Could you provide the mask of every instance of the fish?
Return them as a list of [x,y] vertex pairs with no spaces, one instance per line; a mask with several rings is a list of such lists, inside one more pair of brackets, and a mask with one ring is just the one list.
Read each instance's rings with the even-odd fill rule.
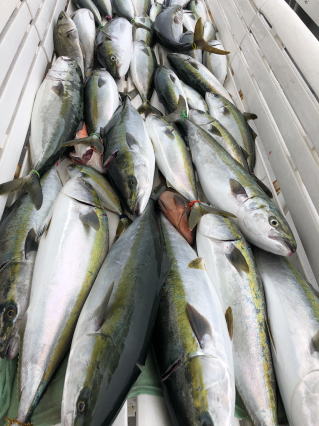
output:
[[147,107],[149,106],[149,102],[151,98],[153,93],[154,83],[154,74],[157,64],[156,58],[152,48],[146,45],[145,41],[135,41],[133,49],[133,55],[130,67],[130,71],[132,78],[134,84],[142,100],[144,106]]
[[148,17],[139,17],[141,18],[136,18],[135,20],[137,24],[141,23],[143,26],[148,27],[148,30],[139,26],[135,26],[134,31],[134,42],[141,41],[145,42],[146,46],[151,46],[153,41],[153,37],[152,20]]
[[136,12],[136,16],[141,17],[145,17],[149,14],[152,3],[152,1],[150,0],[133,0],[134,7]]
[[96,33],[95,27],[94,16],[92,12],[88,9],[79,9],[75,11],[72,17],[73,21],[76,26],[78,33],[80,46],[83,56],[84,72],[85,78],[89,77],[93,68],[94,54],[95,41]]
[[155,157],[153,147],[146,130],[144,121],[137,111],[132,105],[130,100],[127,96],[122,105],[118,109],[109,123],[104,130],[104,160],[109,161],[108,170],[108,176],[121,195],[124,202],[129,212],[133,215],[141,215],[145,209],[151,194],[155,169]]
[[162,215],[161,222],[164,238],[164,245],[167,252],[169,267],[169,272],[162,288],[158,314],[153,339],[154,351],[156,358],[166,401],[174,424],[186,426],[215,425],[230,425],[234,414],[235,396],[235,388],[231,342],[223,310],[216,293],[209,280],[203,261],[171,224]]
[[208,112],[208,107],[203,97],[195,90],[191,87],[186,84],[182,81],[181,80],[181,84],[185,94],[186,95],[187,103],[190,109],[194,109],[198,111],[202,111],[206,113]]
[[167,190],[162,192],[159,197],[158,202],[161,211],[170,222],[186,240],[191,246],[194,241],[194,231],[190,229],[188,223],[190,210],[189,205],[189,201],[181,195],[175,191],[171,190]]
[[51,211],[54,202],[62,188],[62,184],[56,167],[54,165],[40,180],[43,192],[43,202],[41,208],[37,210],[28,194],[23,195],[14,203],[9,212],[2,220],[0,224],[0,244],[1,248],[0,255],[0,358],[14,359],[19,351],[20,339],[20,334],[28,305],[33,270],[36,252],[40,237],[45,229],[46,220]]
[[165,178],[168,185],[173,188],[189,201],[197,200],[197,192],[194,173],[190,154],[187,149],[186,145],[179,131],[175,125],[168,122],[163,118],[154,114],[149,114],[146,119],[146,127],[154,148],[156,163],[159,169]]
[[205,4],[205,1],[201,0],[191,0],[190,4],[189,5],[189,9],[197,16],[202,19],[203,25],[206,22],[210,21],[207,8]]
[[230,212],[237,217],[238,224],[242,232],[248,241],[260,248],[282,256],[290,256],[296,251],[297,245],[293,234],[286,220],[274,203],[260,187],[254,178],[219,144],[213,136],[185,117],[182,98],[181,97],[179,108],[171,117],[166,116],[166,120],[178,120],[183,128],[187,138],[191,152],[193,162],[198,174],[201,186],[208,201],[214,206]]
[[106,18],[112,18],[112,0],[93,0],[94,3],[103,17]]
[[319,318],[319,296],[318,292],[295,266],[284,258],[273,255],[256,249],[254,253],[265,291],[268,314],[268,319],[271,338],[273,359],[278,385],[290,426],[313,426],[317,424],[319,411],[318,404],[319,358],[318,354],[319,348],[318,342]]
[[278,425],[275,376],[272,361],[268,331],[266,306],[263,288],[251,248],[234,222],[230,219],[214,214],[206,214],[200,218],[196,233],[196,241],[198,256],[204,259],[207,272],[211,282],[219,296],[224,312],[230,307],[232,312],[232,338],[236,388],[254,425],[274,426]]
[[195,110],[190,110],[189,117],[191,121],[198,125],[203,129],[210,133],[219,144],[240,164],[248,171],[250,171],[246,158],[245,153],[240,146],[229,132],[219,121],[212,117],[206,112]]
[[80,44],[79,34],[76,26],[73,20],[63,11],[61,11],[58,18],[57,22],[54,28],[53,34],[54,44],[54,48],[58,56],[63,56],[71,58],[76,60],[82,72],[82,75],[84,75],[84,65],[83,56]]
[[99,26],[100,26],[102,22],[102,19],[100,13],[93,0],[73,0],[74,5],[78,8],[83,8],[88,9],[93,13],[95,21],[98,27]]
[[70,344],[76,323],[82,308],[108,251],[108,221],[99,196],[92,185],[83,178],[78,176],[69,180],[63,187],[54,205],[52,216],[45,234],[41,238],[35,262],[29,306],[28,310],[19,369],[20,373],[19,388],[20,398],[17,422],[27,422],[61,361],[66,353]]
[[184,100],[186,104],[186,112],[188,113],[187,99],[180,80],[174,72],[165,66],[157,66],[154,76],[154,81],[155,89],[161,102],[170,113],[174,112],[178,106],[181,95]]
[[154,214],[154,209],[150,202],[142,216],[137,219],[115,243],[104,262],[83,308],[74,334],[66,374],[63,393],[61,413],[61,425],[66,426],[85,424],[112,424],[130,389],[143,368],[156,315],[161,284],[161,247],[158,227]]
[[229,52],[220,50],[209,45],[203,38],[204,32],[204,27],[201,18],[199,18],[195,26],[194,35],[183,42],[181,38],[183,34],[183,8],[178,5],[165,8],[156,16],[154,24],[154,31],[160,42],[163,45],[169,49],[178,52],[186,52],[193,49],[200,49],[223,55],[227,55]]
[[27,176],[0,184],[0,194],[6,193],[20,189],[29,193],[37,209],[41,207],[43,198],[39,178],[54,162],[58,158],[63,147],[63,143],[73,137],[80,123],[83,113],[83,101],[82,97],[83,83],[80,69],[75,60],[63,56],[56,59],[51,67],[37,92],[33,106],[31,117],[30,151],[31,163],[33,168]]
[[222,96],[216,93],[207,93],[205,97],[211,115],[217,119],[232,135],[245,152],[250,170],[253,172],[256,160],[255,144],[254,140],[256,136],[246,121],[249,119],[257,119],[256,115],[249,113],[242,114],[234,104]]
[[229,94],[216,77],[202,64],[190,56],[182,54],[176,53],[168,53],[168,59],[175,71],[179,78],[199,92],[203,97],[208,92],[220,94],[227,99],[231,101],[231,98]]
[[116,83],[114,79],[110,73],[104,69],[95,69],[88,80],[84,91],[85,119],[88,129],[89,135],[96,134],[100,135],[101,128],[104,128],[109,122],[113,116],[114,113],[120,105],[120,97]]
[[96,39],[97,57],[101,65],[108,70],[115,79],[121,79],[125,77],[129,69],[133,53],[132,26],[128,20],[121,17],[118,17],[108,22],[98,31]]
[[[212,53],[207,52],[203,52],[203,63],[215,76],[219,80],[222,85],[224,85],[227,75],[227,57],[220,55],[216,55]],[[214,40],[209,43],[216,47],[216,45],[219,49],[224,50],[224,47],[221,41],[217,40]]]

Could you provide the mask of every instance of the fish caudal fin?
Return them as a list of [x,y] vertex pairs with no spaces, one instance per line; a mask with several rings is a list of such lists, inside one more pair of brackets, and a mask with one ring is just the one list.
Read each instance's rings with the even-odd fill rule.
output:
[[213,53],[221,55],[226,55],[230,53],[229,51],[222,50],[215,47],[209,44],[204,38],[204,26],[200,17],[196,23],[194,34],[194,44],[193,48],[195,49],[199,49],[207,51],[211,53]]

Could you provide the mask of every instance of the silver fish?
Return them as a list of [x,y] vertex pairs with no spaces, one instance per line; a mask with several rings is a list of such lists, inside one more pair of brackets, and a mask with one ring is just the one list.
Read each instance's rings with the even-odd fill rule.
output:
[[80,46],[83,54],[84,70],[85,76],[88,77],[93,67],[94,53],[95,42],[96,32],[95,27],[94,16],[92,12],[88,9],[79,9],[73,14],[72,18],[77,28],[79,37]]

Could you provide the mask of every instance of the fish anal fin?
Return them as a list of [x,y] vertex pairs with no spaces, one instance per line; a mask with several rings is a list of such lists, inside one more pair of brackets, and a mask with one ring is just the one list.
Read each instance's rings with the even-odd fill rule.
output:
[[100,227],[100,224],[99,219],[95,211],[95,210],[92,209],[90,212],[84,214],[80,214],[80,219],[84,225],[89,226],[98,231]]
[[230,307],[228,307],[225,313],[225,318],[227,325],[228,330],[230,338],[232,341],[233,335],[233,317],[232,308]]
[[205,317],[196,310],[191,304],[187,303],[186,308],[186,313],[193,331],[200,346],[203,349],[205,345],[204,339],[205,335],[211,336],[212,338],[212,333],[210,325]]

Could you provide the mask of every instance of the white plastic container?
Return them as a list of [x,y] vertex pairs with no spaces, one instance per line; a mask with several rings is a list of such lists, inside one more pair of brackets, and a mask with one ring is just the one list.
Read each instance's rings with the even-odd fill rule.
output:
[[[319,42],[284,0],[206,0],[222,41],[226,49],[231,51],[229,58],[229,70],[226,87],[241,110],[257,113],[258,117],[254,124],[257,134],[257,160],[256,173],[272,190],[276,199],[298,240],[298,255],[295,259],[311,283],[315,285],[319,282],[319,65]],[[53,26],[61,10],[67,7],[68,0],[1,0],[0,8],[0,183],[25,173],[29,168],[26,145],[33,102],[35,95],[53,55]],[[141,426],[161,426],[170,425],[162,398],[143,395],[138,397],[135,404],[125,404],[114,425],[128,426],[128,415],[134,416],[136,410],[136,425]],[[319,23],[319,1],[296,0],[314,22]],[[7,196],[0,196],[0,217],[7,201]]]

